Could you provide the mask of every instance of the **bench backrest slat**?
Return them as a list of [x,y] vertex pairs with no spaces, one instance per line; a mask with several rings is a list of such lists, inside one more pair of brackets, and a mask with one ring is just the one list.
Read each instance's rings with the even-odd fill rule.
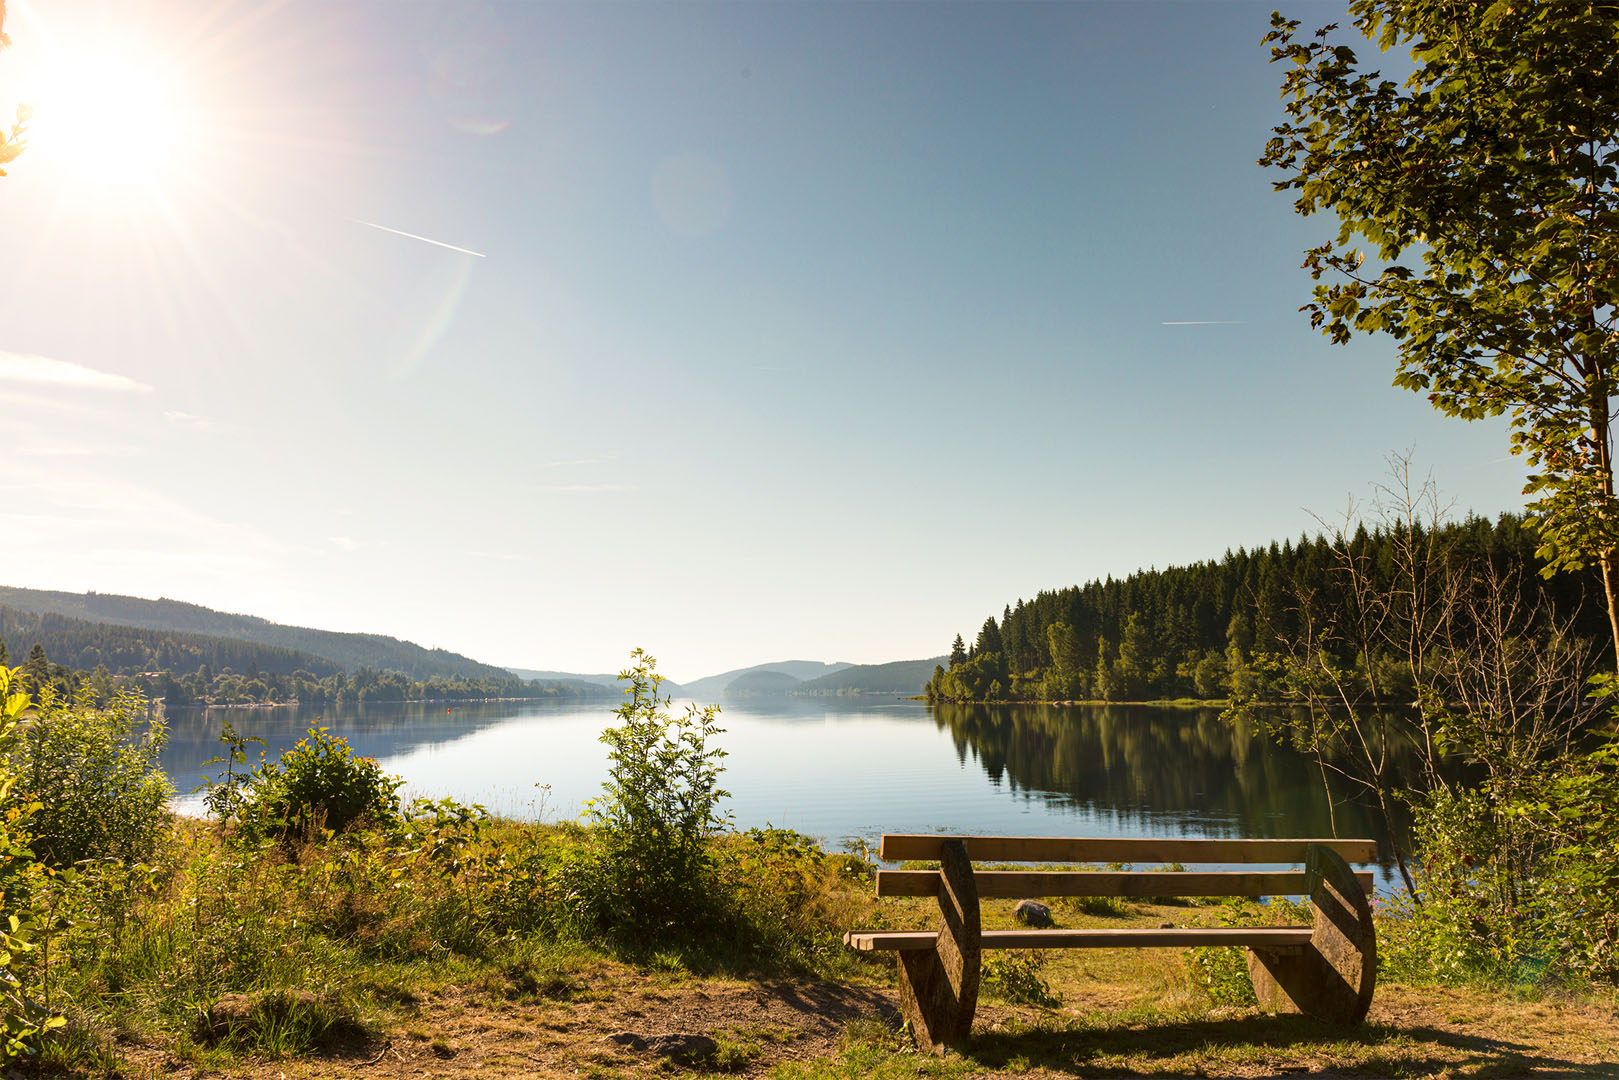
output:
[[1308,844],[1322,844],[1332,849],[1348,863],[1375,862],[1378,844],[1371,839],[1188,839],[1184,838],[960,836],[915,834],[883,834],[879,854],[884,861],[938,860],[941,842],[951,839],[964,840],[969,858],[976,862],[1093,862],[1240,863],[1245,862],[1304,863]]
[[[1100,871],[975,871],[973,875],[980,898],[1079,896],[1145,897],[1152,896],[1259,896],[1302,895],[1308,893],[1307,874],[1302,871],[1236,871],[1200,872]],[[877,896],[924,897],[938,895],[940,876],[936,870],[878,870],[876,884]],[[1366,872],[1355,874],[1368,893],[1373,885],[1373,874]]]

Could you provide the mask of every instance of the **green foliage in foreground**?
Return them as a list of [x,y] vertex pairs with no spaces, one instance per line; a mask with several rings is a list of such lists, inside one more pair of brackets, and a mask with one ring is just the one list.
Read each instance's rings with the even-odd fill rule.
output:
[[[344,739],[332,736],[326,728],[312,728],[305,739],[283,752],[278,762],[264,762],[254,769],[247,781],[247,795],[239,809],[241,827],[252,836],[302,837],[322,829],[338,833],[366,819],[380,825],[393,824],[398,814],[397,790],[403,781],[384,772],[375,760],[355,756]],[[238,752],[233,746],[233,763]]]
[[39,1035],[62,1022],[34,999],[31,984],[34,972],[29,955],[39,946],[40,918],[32,898],[41,880],[40,868],[27,845],[30,820],[39,808],[16,795],[16,771],[9,759],[19,736],[18,728],[31,704],[28,695],[15,689],[13,671],[0,664],[0,1023],[0,1062],[32,1051]]
[[17,771],[20,796],[40,805],[31,823],[32,849],[43,864],[60,868],[96,858],[132,864],[148,858],[168,816],[166,804],[172,790],[158,760],[166,735],[161,718],[147,719],[147,702],[130,692],[120,693],[104,706],[97,706],[86,693],[65,701],[48,686],[39,698],[34,719],[9,756]]
[[1391,916],[1380,951],[1387,971],[1409,981],[1518,986],[1587,980],[1619,982],[1619,820],[1610,809],[1619,805],[1619,741],[1611,738],[1593,753],[1569,759],[1505,796],[1486,785],[1475,789],[1437,791],[1417,804],[1417,880],[1425,902],[1417,905],[1400,896],[1384,907]]
[[[331,1049],[372,1029],[406,990],[444,979],[491,981],[507,996],[533,999],[574,994],[578,959],[606,951],[660,971],[846,976],[870,962],[839,943],[845,928],[882,922],[870,894],[870,864],[859,857],[825,853],[814,841],[787,830],[723,831],[717,813],[719,771],[712,714],[672,721],[657,702],[650,661],[633,668],[629,701],[608,741],[615,751],[615,783],[630,784],[644,768],[667,766],[664,788],[610,789],[592,824],[539,825],[501,821],[453,800],[394,802],[394,782],[320,732],[272,770],[278,791],[315,789],[288,776],[334,782],[328,790],[384,796],[390,813],[357,812],[342,830],[306,828],[273,831],[251,827],[254,801],[272,789],[227,782],[235,812],[213,822],[160,818],[143,858],[102,857],[57,873],[42,874],[19,843],[0,846],[5,913],[18,915],[0,980],[14,1051],[40,1045],[47,1065],[110,1071],[119,1067],[115,1032],[137,1031],[185,1061],[220,1064],[237,1055],[272,1059]],[[1059,1002],[1043,954],[990,957],[985,991],[1009,1002],[1052,1008]],[[1551,882],[1573,883],[1612,838],[1610,824],[1562,825]],[[1233,1001],[1246,978],[1236,957],[1221,955],[1192,962],[1208,1000]],[[1570,779],[1567,793],[1548,795],[1547,808],[1619,795],[1612,773]],[[1415,968],[1427,960],[1384,914],[1394,961]],[[309,813],[278,812],[277,821],[316,823],[322,803],[308,798]],[[29,810],[11,800],[3,824],[12,840]],[[242,761],[244,740],[228,738],[227,781]],[[666,835],[674,853],[646,851],[648,835]],[[53,1012],[70,1018],[66,1028],[39,1038]],[[1455,979],[1479,977],[1477,964],[1453,969]],[[1261,918],[1261,914],[1232,906],[1229,919]],[[616,904],[648,904],[652,918]]]
[[591,931],[632,943],[651,945],[665,938],[686,936],[693,921],[717,919],[715,866],[709,841],[725,823],[717,808],[728,793],[718,786],[724,752],[709,743],[722,730],[716,726],[717,708],[691,705],[682,717],[672,717],[658,691],[662,680],[651,657],[636,649],[631,667],[620,675],[628,698],[616,713],[620,721],[600,737],[609,747],[609,773],[602,798],[590,806],[594,844],[569,873],[568,888],[579,917]]
[[[70,1028],[45,1042],[46,1059],[62,1066],[110,1068],[117,1054],[108,1032],[135,1028],[155,1034],[184,1054],[243,1053],[265,1058],[299,1054],[353,1035],[388,1004],[388,980],[457,965],[512,972],[513,985],[550,986],[542,956],[603,949],[679,970],[836,973],[860,964],[839,942],[867,899],[868,864],[853,856],[828,855],[809,839],[782,829],[720,832],[718,770],[711,713],[671,721],[659,706],[649,657],[634,670],[630,699],[608,740],[614,750],[614,779],[592,825],[543,826],[500,821],[455,800],[397,802],[398,781],[320,730],[278,760],[243,774],[246,740],[226,732],[227,766],[210,802],[216,821],[152,818],[143,846],[111,848],[58,873],[41,874],[16,835],[30,808],[8,801],[0,845],[5,914],[18,915],[0,983],[16,1050],[31,1044],[50,1014],[32,1000],[71,1016]],[[79,702],[52,706],[62,732],[138,757],[143,745],[115,715]],[[88,788],[73,820],[97,797]]]

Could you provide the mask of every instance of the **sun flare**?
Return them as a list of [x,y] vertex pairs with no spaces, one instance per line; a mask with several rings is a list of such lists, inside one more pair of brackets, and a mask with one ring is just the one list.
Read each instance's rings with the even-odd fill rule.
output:
[[112,49],[60,53],[50,61],[34,99],[34,118],[30,128],[30,144],[40,159],[50,158],[72,181],[103,187],[157,187],[175,172],[189,140],[187,106],[172,75],[158,66],[139,63]]

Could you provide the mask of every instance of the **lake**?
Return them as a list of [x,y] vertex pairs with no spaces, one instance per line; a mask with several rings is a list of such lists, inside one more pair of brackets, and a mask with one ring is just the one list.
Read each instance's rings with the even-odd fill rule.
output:
[[[738,828],[768,825],[793,828],[837,847],[888,832],[950,831],[1047,835],[1236,837],[1333,836],[1381,836],[1370,815],[1338,790],[1330,798],[1312,761],[1220,720],[1217,710],[1123,706],[930,706],[902,699],[786,698],[724,703],[718,742],[728,753],[722,783],[732,794],[725,804]],[[223,720],[268,741],[272,758],[314,725],[324,725],[407,782],[402,794],[475,801],[502,815],[551,821],[575,817],[600,790],[607,763],[599,732],[613,721],[612,703],[486,703],[369,705],[350,709],[174,710],[162,763],[177,786],[179,809],[200,810],[196,788],[205,760],[222,753],[217,738]]]

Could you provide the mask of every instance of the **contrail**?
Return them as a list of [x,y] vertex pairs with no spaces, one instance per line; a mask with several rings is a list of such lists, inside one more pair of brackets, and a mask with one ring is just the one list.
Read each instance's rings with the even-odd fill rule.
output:
[[1171,326],[1219,325],[1240,325],[1246,322],[1243,320],[1197,320],[1195,321],[1165,321],[1160,325]]
[[482,258],[488,257],[483,253],[430,238],[396,229],[390,227],[356,218],[349,218],[350,221],[389,233],[421,241],[461,253]]

